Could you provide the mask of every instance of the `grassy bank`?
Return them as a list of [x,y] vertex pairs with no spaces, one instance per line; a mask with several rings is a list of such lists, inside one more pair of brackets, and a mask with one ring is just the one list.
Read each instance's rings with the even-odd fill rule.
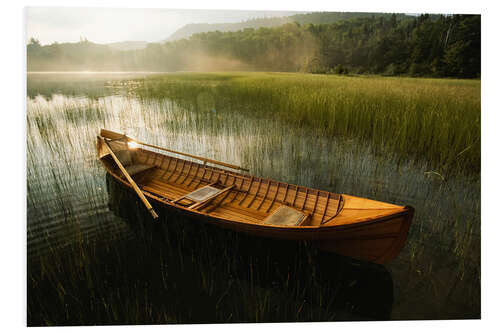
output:
[[357,77],[279,73],[219,73],[211,74],[185,73],[150,77],[134,88],[134,92],[142,97],[169,98],[191,111],[206,112],[237,112],[251,117],[277,119],[290,124],[308,128],[319,136],[333,136],[357,139],[374,148],[388,148],[404,159],[418,159],[430,162],[434,171],[446,176],[459,173],[480,174],[480,80],[462,80],[368,77]]

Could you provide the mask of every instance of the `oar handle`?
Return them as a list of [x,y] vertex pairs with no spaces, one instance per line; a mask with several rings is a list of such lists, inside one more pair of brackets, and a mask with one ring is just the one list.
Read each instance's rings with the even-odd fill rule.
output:
[[149,209],[148,209],[150,213],[154,219],[158,219],[159,216],[157,214],[152,207]]
[[101,137],[115,162],[126,178],[139,197],[150,213],[154,219],[158,219],[158,216],[151,205],[138,186],[126,170],[125,168],[114,153],[111,147],[107,141],[106,139]]

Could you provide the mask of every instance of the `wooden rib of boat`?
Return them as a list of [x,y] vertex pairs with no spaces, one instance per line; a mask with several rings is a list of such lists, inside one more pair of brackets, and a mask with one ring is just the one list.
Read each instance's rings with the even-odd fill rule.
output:
[[[143,143],[122,134],[103,129],[97,139],[98,155],[107,172],[123,185],[134,189],[143,195],[147,208],[150,200],[154,205],[166,205],[192,216],[201,217],[204,221],[238,232],[243,232],[259,236],[309,241],[321,249],[358,259],[378,263],[386,263],[395,258],[404,245],[414,212],[413,207],[396,205],[343,194],[338,194],[253,176],[209,165],[207,163],[218,165],[237,170],[245,170],[240,167]],[[154,148],[200,160],[197,162],[153,151],[142,146]],[[140,146],[131,149],[132,144]]]

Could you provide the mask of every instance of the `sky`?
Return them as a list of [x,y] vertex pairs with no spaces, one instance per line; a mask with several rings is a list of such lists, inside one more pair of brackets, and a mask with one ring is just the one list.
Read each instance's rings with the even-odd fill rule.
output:
[[96,43],[107,43],[123,41],[138,41],[157,42],[165,39],[178,29],[189,23],[226,23],[239,22],[254,18],[292,15],[297,12],[271,11],[216,10],[147,9],[125,8],[92,8],[58,7],[27,7],[26,12],[26,36],[28,41],[33,36],[43,45],[55,42],[77,42],[83,38]]

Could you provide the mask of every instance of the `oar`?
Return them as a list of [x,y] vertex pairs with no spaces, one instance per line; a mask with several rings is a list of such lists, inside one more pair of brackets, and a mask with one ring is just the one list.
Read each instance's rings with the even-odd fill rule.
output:
[[133,188],[148,210],[151,214],[154,219],[158,219],[158,216],[149,202],[140,189],[128,173],[125,168],[116,156],[112,150],[106,139],[103,138],[104,143],[106,144],[107,148],[109,151],[114,160]]
[[172,150],[158,146],[145,143],[129,137],[123,134],[117,133],[109,130],[101,129],[101,136],[107,137],[113,139],[125,138],[138,144],[146,146],[181,155],[200,160],[205,162],[223,166],[237,170],[246,171],[248,172],[249,170],[236,165],[231,164],[210,159],[185,153]]

